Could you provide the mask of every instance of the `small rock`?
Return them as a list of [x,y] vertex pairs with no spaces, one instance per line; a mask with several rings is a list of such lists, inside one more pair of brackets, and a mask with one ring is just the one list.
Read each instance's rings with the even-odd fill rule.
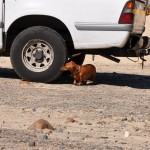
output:
[[136,120],[132,117],[130,117],[129,119],[128,117],[128,122],[132,122]]
[[44,140],[47,140],[48,138],[47,134],[46,136],[45,134],[43,137]]
[[123,148],[121,147],[117,147],[117,150],[123,150]]
[[125,139],[126,138],[130,136],[130,134],[127,130],[124,135]]
[[33,108],[32,111],[35,112],[36,112],[36,108]]
[[103,121],[98,121],[97,124],[104,125],[102,124],[107,124]]
[[127,118],[123,118],[123,119],[120,120],[122,121],[127,121],[128,119]]
[[35,141],[29,141],[29,146],[35,146]]
[[107,145],[108,146],[105,146],[106,149],[111,150],[113,149],[111,147]]
[[79,125],[83,125],[83,123],[79,123]]
[[59,147],[60,150],[64,150],[65,148],[65,147],[64,143],[61,143]]
[[59,133],[63,133],[63,129],[59,127],[59,128],[56,129],[56,132]]
[[108,139],[110,137],[103,137],[105,136],[101,137],[103,139]]
[[129,115],[134,115],[134,112],[130,112]]
[[135,129],[135,133],[136,132],[140,131],[140,129],[136,127]]
[[86,122],[85,125],[92,125],[92,123]]
[[45,129],[54,130],[54,127],[47,121],[43,119],[41,119],[37,121],[27,128],[28,130],[32,130]]
[[89,138],[91,136],[88,135],[87,134],[85,138]]
[[67,124],[68,123],[73,123],[77,121],[70,117],[66,119]]
[[85,140],[84,136],[82,139],[83,140]]
[[128,144],[125,142],[120,142],[120,144]]

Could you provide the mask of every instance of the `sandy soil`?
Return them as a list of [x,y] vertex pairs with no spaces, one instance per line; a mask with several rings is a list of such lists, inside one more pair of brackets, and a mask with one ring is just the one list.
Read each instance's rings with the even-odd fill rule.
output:
[[[84,149],[89,150],[93,149],[98,150],[104,149],[109,150],[149,150],[150,148],[150,57],[146,57],[147,61],[143,70],[141,67],[141,61],[134,63],[126,58],[121,58],[121,63],[117,64],[99,56],[96,56],[95,61],[92,61],[91,56],[87,56],[85,63],[91,63],[95,65],[97,69],[96,85],[89,85],[80,87],[72,85],[72,78],[68,76],[63,76],[58,80],[51,84],[37,83],[21,82],[20,78],[15,73],[12,68],[8,58],[1,57],[0,60],[0,117],[0,149],[13,150],[26,150],[30,149],[43,150]],[[29,125],[41,118],[45,119],[51,123],[56,130],[51,133],[44,131],[28,131],[27,129]],[[150,35],[150,18],[148,16],[146,33],[144,34]],[[73,124],[66,121],[69,116],[76,120]],[[30,145],[32,141],[35,141],[35,146],[31,147]],[[138,60],[135,57],[134,60]]]

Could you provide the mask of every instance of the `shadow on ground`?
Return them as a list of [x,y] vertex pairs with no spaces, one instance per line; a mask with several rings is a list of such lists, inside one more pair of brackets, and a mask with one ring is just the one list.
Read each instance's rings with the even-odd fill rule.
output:
[[[142,89],[150,89],[150,76],[142,75],[129,74],[113,73],[97,73],[96,81],[96,85],[102,84],[106,85],[121,86],[125,86],[133,88]],[[20,79],[14,71],[13,69],[8,69],[0,68],[0,78],[7,78],[16,79]],[[66,75],[62,75],[60,78],[50,84],[73,84],[73,80],[71,76],[64,74]]]
[[19,79],[18,75],[17,75],[13,69],[4,68],[0,68],[0,78],[8,78],[15,79]]
[[[150,89],[150,76],[141,75],[129,74],[113,73],[97,73],[96,81],[96,85],[101,84],[107,85],[120,86],[126,86],[134,88],[143,89]],[[52,83],[56,84],[72,84],[73,82],[73,80],[71,76],[67,75],[68,76],[62,76],[57,80]]]

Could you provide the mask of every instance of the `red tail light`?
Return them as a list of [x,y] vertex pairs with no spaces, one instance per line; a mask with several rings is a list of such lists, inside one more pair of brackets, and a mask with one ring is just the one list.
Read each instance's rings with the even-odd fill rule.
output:
[[134,15],[130,13],[125,13],[121,15],[119,22],[121,24],[132,24],[133,23]]
[[123,10],[119,20],[119,24],[132,24],[134,20],[134,16],[133,11],[135,7],[135,5],[133,1],[128,1],[130,2],[127,2]]

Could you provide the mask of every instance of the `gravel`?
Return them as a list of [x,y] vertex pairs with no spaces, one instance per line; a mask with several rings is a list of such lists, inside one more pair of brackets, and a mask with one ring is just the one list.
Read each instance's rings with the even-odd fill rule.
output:
[[[146,150],[150,149],[150,74],[150,57],[145,58],[148,60],[145,65],[144,70],[141,69],[140,63],[135,63],[123,58],[120,64],[118,64],[97,56],[96,57],[94,63],[91,59],[91,56],[87,56],[85,64],[90,63],[94,64],[97,69],[96,85],[74,86],[72,78],[69,75],[60,77],[58,80],[48,84],[42,83],[24,83],[15,73],[12,68],[8,58],[0,57],[0,115],[0,149],[20,150],[37,149],[45,150],[51,149],[55,150],[72,149],[84,149],[89,150],[93,149],[98,150],[105,149],[122,150],[139,149]],[[26,128],[39,119],[44,119],[50,122],[54,126],[55,130],[51,133],[46,134],[43,130],[29,131]],[[66,122],[67,118],[72,118],[76,121],[72,123]]]

